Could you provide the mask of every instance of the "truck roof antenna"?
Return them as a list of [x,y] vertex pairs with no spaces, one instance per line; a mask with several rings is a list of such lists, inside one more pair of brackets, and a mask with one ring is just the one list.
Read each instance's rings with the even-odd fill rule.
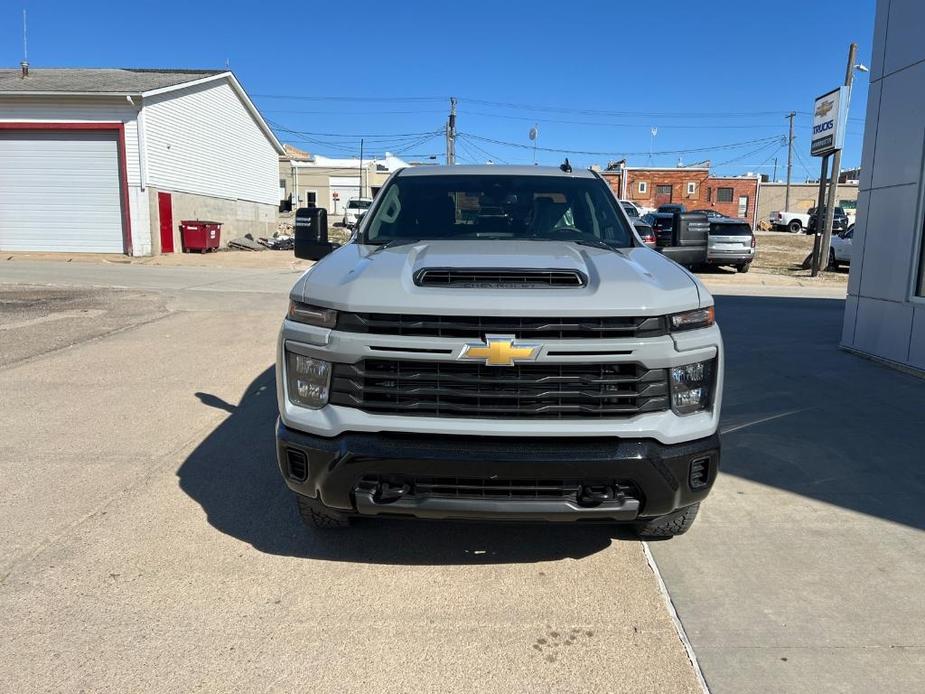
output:
[[572,172],[572,168],[569,162],[569,160],[566,156],[564,163],[560,165],[560,170],[561,170],[566,173],[570,173]]

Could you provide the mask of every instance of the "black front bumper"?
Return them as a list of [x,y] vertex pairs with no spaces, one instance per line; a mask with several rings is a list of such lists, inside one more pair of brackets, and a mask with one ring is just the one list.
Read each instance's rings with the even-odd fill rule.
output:
[[[720,456],[719,435],[681,444],[666,445],[650,439],[455,436],[385,433],[348,433],[329,438],[306,434],[277,424],[278,463],[285,482],[294,492],[321,500],[324,505],[340,511],[362,515],[395,515],[428,518],[573,521],[578,520],[626,521],[663,515],[705,499],[716,477]],[[423,493],[415,486],[415,479],[460,479],[468,481],[578,480],[590,490],[609,485],[613,495],[592,503],[586,498],[460,497]],[[386,480],[385,495],[375,480]],[[395,486],[403,487],[403,493],[394,494]]]

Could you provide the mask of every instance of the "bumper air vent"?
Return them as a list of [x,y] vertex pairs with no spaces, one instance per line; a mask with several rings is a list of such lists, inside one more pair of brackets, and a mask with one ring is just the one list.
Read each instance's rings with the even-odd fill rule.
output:
[[308,473],[308,462],[305,453],[297,450],[288,449],[286,452],[287,470],[288,477],[294,481],[303,482],[307,479]]
[[710,458],[698,458],[691,462],[689,478],[689,482],[691,489],[698,489],[708,486],[710,479]]

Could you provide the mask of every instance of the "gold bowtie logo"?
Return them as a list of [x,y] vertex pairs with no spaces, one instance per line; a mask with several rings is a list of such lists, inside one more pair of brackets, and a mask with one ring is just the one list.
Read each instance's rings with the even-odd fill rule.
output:
[[515,344],[516,340],[513,335],[486,335],[485,342],[466,344],[459,359],[474,359],[483,360],[486,366],[512,366],[519,361],[531,361],[535,359],[541,346],[537,344]]
[[834,107],[834,100],[828,100],[820,103],[815,112],[816,117],[825,117]]

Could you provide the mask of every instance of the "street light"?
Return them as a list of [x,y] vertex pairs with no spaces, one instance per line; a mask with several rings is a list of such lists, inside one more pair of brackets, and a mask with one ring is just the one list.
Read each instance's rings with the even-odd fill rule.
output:
[[859,63],[854,65],[854,69],[860,71],[860,72],[869,73],[869,70],[870,71],[868,67],[862,64]]

